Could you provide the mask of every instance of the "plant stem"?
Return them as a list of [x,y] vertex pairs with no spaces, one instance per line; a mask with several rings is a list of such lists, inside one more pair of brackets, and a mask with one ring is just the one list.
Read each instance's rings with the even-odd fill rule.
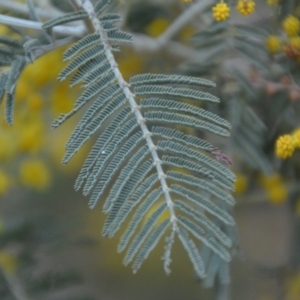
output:
[[[95,31],[99,34],[101,38],[101,42],[103,45],[105,50],[105,54],[108,60],[116,78],[120,87],[123,91],[137,119],[137,121],[143,133],[144,138],[151,152],[154,164],[156,168],[163,192],[164,192],[166,201],[170,214],[170,221],[172,225],[172,231],[177,233],[178,229],[178,223],[174,208],[174,203],[171,198],[169,188],[167,184],[163,170],[161,161],[158,155],[156,146],[153,141],[150,133],[145,122],[145,120],[140,110],[138,105],[135,100],[134,95],[129,89],[129,85],[124,79],[122,75],[119,70],[118,66],[112,53],[110,45],[108,42],[107,35],[105,31],[102,27],[100,20],[98,19],[93,6],[90,0],[70,0],[75,6],[79,6],[87,12],[92,23]],[[168,257],[168,261],[171,261],[170,257]],[[164,269],[168,269],[168,264]],[[172,255],[169,252],[168,255]]]

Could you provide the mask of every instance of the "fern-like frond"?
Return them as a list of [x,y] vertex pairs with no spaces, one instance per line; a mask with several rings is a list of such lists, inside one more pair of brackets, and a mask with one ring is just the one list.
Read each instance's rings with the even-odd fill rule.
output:
[[192,239],[190,239],[188,234],[186,230],[182,228],[180,228],[178,233],[179,239],[180,239],[190,258],[194,267],[194,269],[197,275],[201,278],[205,277],[205,270],[203,261],[201,257],[198,249]]
[[196,151],[178,143],[170,141],[159,141],[157,145],[158,149],[168,152],[175,153],[182,157],[183,156],[185,156],[190,159],[194,159],[196,161],[200,164],[209,169],[210,168],[214,170],[219,176],[223,176],[232,181],[235,181],[235,175],[227,168],[219,162],[203,154],[198,151]]
[[110,13],[106,14],[102,17],[99,18],[100,22],[105,23],[103,24],[107,23],[111,23],[114,24],[114,23],[122,21],[122,19],[120,15],[120,14],[113,13]]
[[206,235],[205,231],[198,225],[194,222],[187,218],[179,215],[178,217],[179,221],[179,223],[183,225],[184,228],[194,235],[197,239],[201,241],[214,252],[218,255],[224,260],[228,262],[230,261],[230,256],[227,250],[219,243],[217,243],[215,239],[211,237]]
[[107,198],[103,207],[103,211],[106,212],[110,211],[113,204],[116,199],[120,193],[122,188],[128,179],[132,174],[135,170],[135,169],[144,158],[148,155],[149,151],[148,145],[144,145],[146,146],[141,147],[131,158],[124,168],[122,170],[118,178],[115,182],[113,186],[110,191],[110,193]]
[[5,92],[5,87],[7,79],[7,75],[6,73],[2,73],[0,79],[0,106],[1,104],[2,103]]
[[100,128],[104,121],[108,118],[119,108],[125,103],[126,99],[123,95],[119,95],[105,106],[105,107],[88,125],[81,131],[76,139],[70,140],[71,145],[66,149],[66,154],[63,159],[63,163],[67,163],[82,146],[91,136],[93,134]]
[[78,190],[82,185],[84,181],[87,177],[92,167],[102,153],[102,155],[106,154],[105,147],[110,140],[113,135],[119,130],[123,123],[130,113],[130,108],[126,107],[116,116],[111,124],[107,127],[103,133],[97,140],[90,152],[84,163],[83,167],[82,167],[75,184],[75,190]]
[[112,0],[99,0],[96,4],[94,8],[95,12],[95,13],[99,15],[100,14],[110,5],[111,1]]
[[89,48],[85,51],[79,54],[72,62],[63,69],[63,71],[59,74],[58,79],[62,81],[66,79],[69,75],[75,71],[81,66],[86,64],[86,63],[94,58],[99,56],[104,50],[103,46],[97,44]]
[[99,42],[100,35],[96,33],[92,33],[87,35],[81,39],[76,43],[66,50],[63,55],[64,61],[72,59],[75,56],[80,52],[91,46],[95,44],[98,44]]
[[175,167],[177,168],[181,168],[188,171],[197,173],[198,174],[210,179],[215,183],[226,189],[233,190],[234,188],[233,184],[231,181],[219,176],[213,171],[205,168],[192,161],[175,156],[164,155],[162,158],[162,164]]
[[120,31],[121,30],[117,30],[115,31],[111,31],[107,32],[107,37],[110,41],[119,42],[132,42],[133,40],[132,35],[126,32]]
[[105,155],[100,156],[95,165],[94,169],[90,173],[86,181],[83,191],[84,194],[87,195],[95,185],[100,175],[107,163],[115,153],[116,149],[118,149],[118,146],[122,145],[128,137],[137,127],[138,125],[135,119],[131,118],[121,127],[115,135],[114,138],[107,143],[104,149]]
[[163,193],[162,189],[160,188],[159,188],[152,191],[138,208],[135,213],[130,222],[126,230],[122,236],[119,243],[118,248],[118,252],[122,252],[126,247],[129,242],[130,239],[136,229],[144,217],[146,213],[150,210],[151,206],[156,202]]
[[160,204],[158,208],[155,209],[149,218],[142,227],[131,243],[128,247],[128,248],[123,261],[125,265],[127,265],[131,262],[143,243],[146,239],[157,223],[161,215],[165,212],[167,208],[167,204],[165,202]]
[[82,20],[88,18],[88,14],[86,11],[82,10],[79,11],[67,13],[63,15],[53,19],[49,20],[43,24],[43,28],[46,29],[52,28],[52,27],[66,23],[68,23],[74,21]]
[[132,265],[133,272],[136,273],[139,268],[140,268],[142,264],[156,246],[167,229],[169,225],[170,225],[169,220],[165,220],[159,224],[151,233],[151,234],[147,236],[147,238],[145,242],[139,250],[134,261]]
[[167,175],[167,178],[193,186],[205,191],[205,192],[210,194],[221,200],[227,201],[226,202],[230,205],[234,205],[235,201],[232,195],[228,193],[214,184],[206,180],[204,180],[194,176],[173,171],[168,171],[166,175]]
[[189,135],[182,132],[178,130],[166,127],[157,126],[153,126],[152,129],[152,135],[155,136],[161,136],[161,137],[169,139],[178,141],[187,145],[191,147],[191,146],[196,148],[202,150],[209,152],[213,151],[214,147],[208,142],[207,141],[202,139],[195,136]]
[[[103,199],[103,210],[107,215],[102,234],[112,238],[128,219],[128,226],[122,234],[118,248],[119,253],[126,249],[124,264],[132,263],[133,271],[137,270],[162,237],[167,234],[165,250],[163,257],[165,271],[169,272],[172,246],[177,235],[186,249],[198,275],[204,277],[204,265],[194,240],[207,247],[226,261],[230,260],[229,249],[231,245],[230,238],[213,222],[212,217],[229,226],[233,226],[234,222],[226,207],[235,203],[228,191],[233,189],[235,177],[231,171],[217,159],[216,151],[221,152],[206,140],[205,133],[228,137],[231,126],[227,121],[215,114],[197,106],[202,101],[211,105],[220,102],[217,97],[207,92],[199,91],[198,86],[215,87],[214,83],[209,80],[181,75],[145,74],[134,76],[128,85],[122,77],[112,52],[119,48],[108,42],[132,42],[132,36],[115,28],[115,23],[120,21],[120,16],[112,13],[100,15],[111,1],[100,0],[93,9],[90,1],[82,1],[81,7],[87,13],[68,14],[61,18],[47,22],[46,28],[81,17],[90,19],[94,32],[84,37],[64,52],[64,59],[70,63],[63,69],[58,78],[63,81],[70,76],[70,86],[81,83],[83,91],[76,100],[73,109],[69,113],[61,115],[53,124],[55,128],[89,103],[88,107],[73,131],[66,145],[66,152],[62,162],[67,163],[89,138],[97,132],[101,132],[89,153],[75,183],[75,190],[82,188],[84,196],[90,194],[89,207],[94,208],[98,201]],[[184,133],[190,128],[201,131],[201,138]],[[177,171],[165,170],[176,166]],[[134,94],[130,89],[131,84],[134,88]],[[188,236],[191,232],[193,239]]]
[[224,246],[230,247],[232,246],[232,242],[230,238],[213,222],[204,215],[206,214],[201,213],[194,208],[182,201],[178,200],[175,201],[175,206],[181,211],[192,217],[195,221],[203,225],[211,235],[215,236]]
[[235,223],[232,217],[226,212],[210,201],[206,198],[201,195],[196,193],[181,186],[176,184],[172,184],[170,190],[171,188],[171,191],[193,202],[193,203],[198,205],[205,210],[215,216],[226,224],[230,225],[234,225]]
[[152,122],[161,123],[166,123],[170,124],[174,126],[179,125],[191,127],[197,129],[203,130],[222,136],[227,137],[230,135],[229,134],[228,130],[224,129],[224,128],[214,124],[212,124],[208,122],[200,120],[197,118],[180,114],[178,113],[174,113],[158,111],[149,111],[151,112],[146,112],[144,113],[145,119]]
[[174,84],[189,85],[202,86],[211,87],[215,87],[216,85],[215,83],[211,81],[206,79],[188,76],[178,75],[174,75],[154,74],[142,74],[131,77],[130,82],[130,84],[134,85],[143,84],[141,85],[148,84]]
[[191,105],[184,103],[171,100],[167,100],[158,98],[147,98],[141,100],[141,106],[145,108],[151,108],[167,110],[172,110],[176,111],[180,113],[187,113],[196,117],[204,118],[205,119],[210,122],[215,123],[226,128],[226,129],[230,129],[231,127],[230,123],[224,119],[215,114],[208,111],[204,109],[196,107],[193,105]]
[[143,85],[135,87],[134,92],[137,95],[164,95],[178,97],[182,97],[186,99],[196,100],[201,101],[205,101],[217,103],[219,102],[219,98],[209,93],[196,90],[188,88],[175,88],[166,86],[152,85]]
[[[147,160],[139,167],[124,186],[120,194],[118,199],[122,200],[122,205],[120,206],[118,211],[113,218],[107,218],[102,231],[103,235],[106,236],[113,237],[115,234],[117,232],[132,210],[139,202],[142,197],[138,197],[134,199],[133,194],[135,190],[146,182],[152,181],[155,176],[155,173],[149,176],[145,179],[148,173],[154,168],[153,164],[151,160]],[[155,178],[157,180],[159,178]]]
[[92,209],[95,206],[98,200],[111,179],[120,166],[121,164],[133,150],[142,140],[142,134],[139,132],[129,138],[122,147],[115,155],[112,159],[100,178],[98,184],[96,185],[94,190],[90,199],[89,205]]

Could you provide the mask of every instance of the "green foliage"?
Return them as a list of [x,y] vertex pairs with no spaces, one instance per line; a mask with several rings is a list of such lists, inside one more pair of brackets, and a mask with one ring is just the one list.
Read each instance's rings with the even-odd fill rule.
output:
[[[115,14],[108,14],[92,20],[96,31],[84,37],[65,51],[63,59],[70,62],[59,75],[59,80],[64,80],[72,74],[70,86],[81,83],[84,90],[75,103],[74,109],[69,113],[62,115],[52,124],[56,128],[90,101],[91,103],[71,135],[66,145],[66,153],[62,162],[67,163],[89,138],[99,130],[102,131],[90,152],[75,183],[76,190],[82,187],[84,195],[91,194],[89,205],[93,209],[99,200],[104,199],[103,211],[108,215],[103,230],[103,235],[113,237],[125,221],[132,218],[121,238],[118,248],[119,253],[127,248],[124,260],[125,266],[133,261],[133,271],[137,270],[163,236],[170,232],[172,237],[167,241],[164,257],[165,271],[169,270],[171,250],[176,232],[188,252],[198,276],[204,276],[205,272],[198,247],[188,235],[188,232],[226,261],[230,261],[230,253],[224,248],[230,248],[231,243],[228,237],[208,219],[210,214],[215,216],[230,226],[234,225],[233,218],[213,201],[214,196],[227,200],[228,205],[233,205],[233,198],[220,188],[231,190],[235,179],[233,173],[213,156],[214,147],[204,140],[184,133],[183,128],[194,128],[227,137],[231,126],[227,121],[215,114],[191,104],[181,101],[192,100],[218,103],[219,99],[210,93],[199,91],[197,86],[214,87],[214,83],[209,80],[189,76],[157,74],[143,74],[132,77],[129,84],[134,87],[134,94],[131,93],[121,75],[111,54],[111,50],[117,50],[116,46],[108,44],[108,41],[119,42],[127,42],[132,40],[132,36],[115,28],[113,24],[121,18]],[[83,12],[74,12],[47,22],[43,28],[50,28],[58,24],[88,16]],[[173,166],[198,175],[203,179],[177,172],[163,174],[162,167]],[[98,14],[109,1],[100,1],[95,5]],[[169,179],[178,181],[179,185],[168,183]],[[177,217],[177,209],[186,214]],[[167,127],[153,126],[165,122]],[[176,202],[172,200],[174,196],[183,199]],[[211,231],[214,236],[207,236],[206,230]],[[162,155],[170,153],[175,156]],[[189,219],[194,218],[195,222]]]

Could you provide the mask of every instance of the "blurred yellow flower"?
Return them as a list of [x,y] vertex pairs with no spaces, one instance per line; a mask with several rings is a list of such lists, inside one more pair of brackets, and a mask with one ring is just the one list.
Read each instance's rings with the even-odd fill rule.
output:
[[55,86],[51,95],[51,106],[53,115],[56,116],[60,115],[62,113],[66,113],[73,109],[74,102],[74,98],[67,83],[60,83],[62,84],[58,84]]
[[279,204],[283,203],[287,200],[288,192],[285,184],[280,174],[276,173],[273,174],[269,176],[262,175],[259,177],[259,181],[261,185],[265,188],[267,193],[268,199],[271,203],[275,204]]
[[145,31],[149,36],[153,37],[157,37],[165,31],[168,27],[170,23],[170,21],[166,19],[162,18],[157,18],[151,22],[146,28]]
[[243,195],[246,190],[248,186],[248,182],[246,176],[242,174],[238,173],[236,175],[235,190],[235,194],[238,195]]
[[35,111],[37,112],[41,110],[43,106],[44,100],[42,96],[40,94],[36,93],[32,93],[28,96],[27,101],[28,107],[30,111],[31,112]]
[[267,190],[268,198],[271,203],[276,204],[280,204],[285,202],[287,198],[288,194],[286,187],[282,184],[278,186],[273,186],[273,187]]
[[17,258],[7,251],[0,251],[0,265],[3,270],[8,274],[11,275],[15,273],[16,272],[18,263]]
[[242,15],[247,16],[254,12],[255,8],[255,2],[251,0],[238,0],[237,7],[236,6],[237,11],[241,13]]
[[19,173],[20,173],[20,177],[21,183],[25,186],[36,189],[37,190],[44,190],[49,187],[51,179],[50,171],[49,170],[46,164],[42,160],[34,158],[30,158],[32,159],[28,159],[21,163]]
[[294,16],[290,15],[289,16],[285,18],[282,24],[283,28],[287,35],[293,37],[291,36],[295,36],[298,34],[300,27],[300,22],[298,18]]
[[28,124],[23,128],[20,129],[19,142],[19,150],[22,152],[27,152],[31,153],[36,152],[41,149],[45,140],[44,125],[42,121],[38,119],[34,122],[32,122]]
[[282,47],[281,41],[278,36],[271,35],[267,37],[266,42],[265,40],[267,50],[272,54],[276,53],[280,51]]
[[0,146],[1,144],[0,151],[0,162],[7,162],[7,161],[12,159],[15,157],[17,148],[16,147],[16,142],[14,138],[14,136],[12,132],[8,131],[7,132],[0,128]]

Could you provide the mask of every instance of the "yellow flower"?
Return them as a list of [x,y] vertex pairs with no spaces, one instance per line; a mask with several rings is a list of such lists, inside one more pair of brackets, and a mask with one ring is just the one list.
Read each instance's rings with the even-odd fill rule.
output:
[[279,3],[280,0],[267,0],[267,4],[269,5],[273,5]]
[[288,158],[288,157],[292,156],[292,155],[294,151],[294,145],[292,136],[287,134],[279,137],[276,142],[276,153],[277,157],[284,159]]
[[266,190],[268,198],[269,201],[274,204],[280,204],[286,201],[288,193],[285,185],[281,175],[277,173],[275,173],[269,176],[267,176],[263,175],[259,177],[259,181],[260,183]]
[[294,146],[296,148],[300,148],[300,128],[299,128],[295,130],[292,134]]
[[246,176],[245,176],[242,174],[236,174],[235,190],[235,194],[238,195],[242,195],[246,191],[248,184]]
[[13,136],[12,132],[4,132],[0,127],[0,162],[5,162],[9,160],[13,159],[16,153],[16,142]]
[[41,95],[37,93],[31,93],[27,100],[28,105],[31,112],[34,111],[40,111],[42,109],[43,105],[43,99]]
[[43,122],[32,122],[30,125],[30,123],[20,130],[19,144],[19,148],[21,152],[27,152],[32,153],[37,151],[42,147],[44,140],[44,127],[42,123]]
[[287,190],[284,185],[277,185],[279,186],[275,186],[268,190],[267,191],[269,201],[274,204],[280,204],[285,202],[287,198],[288,193]]
[[230,13],[230,9],[228,5],[225,3],[218,3],[212,8],[213,14],[214,19],[217,21],[223,21],[229,18]]
[[282,24],[284,30],[288,36],[295,36],[298,34],[300,27],[300,22],[298,18],[291,15],[289,15],[289,16],[285,18]]
[[269,52],[273,54],[279,52],[281,48],[281,43],[280,39],[277,36],[271,35],[269,36],[268,36],[265,42],[266,43],[266,47]]
[[3,196],[9,189],[11,185],[11,181],[9,177],[5,172],[0,169],[0,196]]
[[51,178],[49,169],[43,161],[39,159],[29,159],[25,161],[20,165],[20,177],[22,184],[28,187],[33,188],[37,190],[44,190],[49,186]]
[[149,36],[153,37],[157,37],[163,33],[168,27],[170,23],[169,20],[162,18],[156,18],[146,27],[145,31]]
[[242,15],[246,16],[254,12],[255,8],[255,2],[251,0],[239,0],[236,8]]
[[11,275],[16,272],[17,266],[17,258],[7,251],[1,251],[0,254],[0,264],[1,268],[8,274]]
[[67,80],[66,83],[58,84],[54,89],[51,96],[52,106],[52,111],[54,116],[58,116],[62,113],[66,113],[72,110],[73,108],[74,101],[74,97],[70,93],[70,89],[68,85]]
[[294,37],[291,37],[288,43],[285,45],[284,50],[285,53],[288,58],[298,61],[300,61],[300,37],[298,36]]

